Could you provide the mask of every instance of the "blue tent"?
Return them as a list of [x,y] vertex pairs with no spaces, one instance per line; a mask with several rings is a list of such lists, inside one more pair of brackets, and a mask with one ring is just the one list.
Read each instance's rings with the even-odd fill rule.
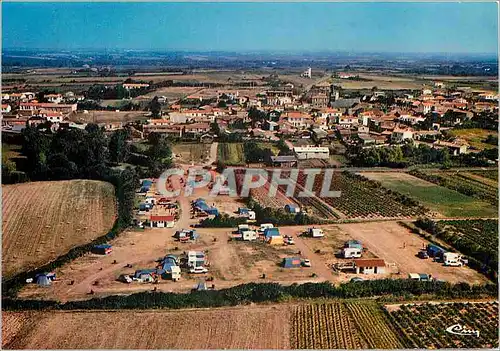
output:
[[204,199],[199,198],[193,202],[194,207],[195,207],[204,212],[211,215],[217,215],[219,214],[218,210],[214,207],[209,206],[205,201]]
[[143,180],[141,184],[142,186],[151,187],[153,183],[151,180],[150,180],[144,179],[146,180]]
[[361,242],[356,240],[348,240],[344,245],[345,248],[354,248],[363,249],[363,246]]
[[37,275],[36,279],[36,283],[40,286],[42,286],[46,287],[51,285],[51,282],[49,278],[44,274],[39,274],[41,275]]
[[300,212],[300,208],[298,206],[292,205],[287,204],[285,207],[285,211],[287,211],[289,213],[298,213]]
[[427,247],[427,253],[432,257],[439,257],[443,255],[446,251],[446,250],[436,245],[432,244],[428,244]]
[[282,264],[283,267],[286,268],[293,268],[300,267],[301,265],[301,258],[291,257],[289,258],[284,258]]
[[268,228],[264,230],[264,234],[266,238],[266,239],[275,236],[280,236],[279,229],[275,227],[271,228]]

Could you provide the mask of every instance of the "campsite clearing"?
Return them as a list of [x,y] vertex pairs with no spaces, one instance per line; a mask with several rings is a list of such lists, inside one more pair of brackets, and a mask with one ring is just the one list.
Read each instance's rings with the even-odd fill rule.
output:
[[113,185],[104,182],[84,180],[24,183],[4,186],[2,195],[3,205],[3,238],[2,245],[3,255],[2,259],[3,275],[7,277],[17,273],[38,267],[52,260],[65,253],[73,247],[84,244],[106,233],[113,226],[116,210]]

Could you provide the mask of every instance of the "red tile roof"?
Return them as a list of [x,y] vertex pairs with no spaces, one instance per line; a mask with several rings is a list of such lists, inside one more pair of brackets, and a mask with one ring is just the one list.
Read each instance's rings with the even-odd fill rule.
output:
[[385,265],[385,261],[382,259],[355,259],[354,261],[356,266],[359,267],[384,267]]
[[174,221],[174,216],[170,215],[151,215],[150,220],[153,221],[162,221],[169,222]]

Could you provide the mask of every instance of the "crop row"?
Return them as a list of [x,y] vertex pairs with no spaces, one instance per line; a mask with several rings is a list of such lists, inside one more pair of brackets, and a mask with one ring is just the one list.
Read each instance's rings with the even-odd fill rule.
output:
[[447,188],[478,199],[486,201],[494,205],[498,205],[498,187],[492,185],[482,181],[479,179],[463,172],[444,172],[440,171],[436,172],[427,172],[413,171],[412,175],[416,176],[423,179]]
[[326,304],[304,304],[295,307],[292,315],[291,338],[291,348],[296,349],[342,349],[365,348],[366,344],[357,331],[354,322],[348,314],[343,304],[339,303],[328,303]]
[[[388,312],[391,320],[403,337],[407,348],[498,348],[498,302],[468,303],[451,303],[408,305],[402,305],[399,309]],[[459,335],[451,333],[446,329],[457,324],[469,330],[479,331],[478,335]]]
[[496,169],[492,169],[490,170],[472,171],[469,172],[473,174],[474,174],[490,179],[497,181],[498,181],[498,170]]
[[[334,208],[338,210],[349,218],[371,218],[394,217],[414,217],[426,214],[427,210],[411,199],[403,195],[384,188],[377,182],[369,180],[361,176],[345,172],[334,172],[330,184],[326,184],[326,190],[337,191],[341,192],[339,197],[321,197],[321,191],[323,187],[323,182],[325,174],[320,174],[316,176],[313,188],[313,192],[318,195],[327,203]],[[306,175],[299,173],[298,183],[303,186],[306,184]]]

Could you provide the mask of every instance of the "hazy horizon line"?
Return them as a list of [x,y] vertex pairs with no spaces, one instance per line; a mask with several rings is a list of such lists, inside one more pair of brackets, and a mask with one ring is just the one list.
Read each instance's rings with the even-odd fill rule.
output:
[[402,55],[449,55],[470,56],[474,55],[483,56],[493,56],[498,57],[498,52],[446,52],[424,51],[374,51],[352,50],[289,50],[285,49],[281,50],[262,49],[242,50],[233,49],[215,50],[191,49],[173,48],[169,49],[161,48],[77,48],[39,48],[11,47],[7,48],[3,47],[2,54],[6,51],[33,51],[72,52],[99,51],[104,52],[108,51],[137,52],[177,53],[190,53],[211,54],[215,53],[230,54],[347,54],[359,54],[364,55],[368,54],[375,55],[379,54]]

